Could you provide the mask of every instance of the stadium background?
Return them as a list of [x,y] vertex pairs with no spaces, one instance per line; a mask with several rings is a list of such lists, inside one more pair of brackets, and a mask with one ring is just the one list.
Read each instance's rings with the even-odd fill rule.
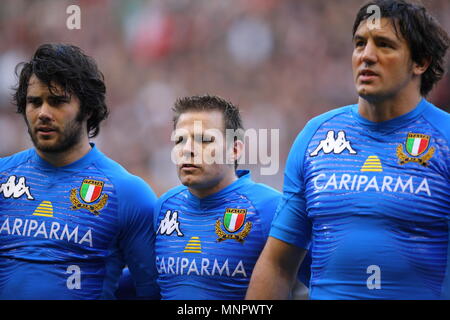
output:
[[[177,97],[203,93],[218,94],[241,107],[245,128],[280,130],[278,175],[260,176],[258,165],[247,165],[242,167],[252,169],[255,180],[266,183],[280,190],[282,186],[284,163],[292,141],[308,120],[314,116],[339,106],[354,103],[356,99],[351,70],[351,29],[355,14],[365,0],[181,0],[127,1],[111,0],[81,1],[50,0],[44,1],[2,0],[0,4],[0,158],[32,146],[22,118],[16,114],[11,101],[12,88],[16,83],[14,68],[17,63],[28,60],[39,45],[46,42],[61,42],[75,44],[95,58],[105,76],[110,117],[103,123],[99,136],[94,140],[103,152],[149,182],[158,195],[178,184],[175,168],[170,159],[172,144],[170,137],[172,129],[171,106]],[[450,0],[423,0],[424,4],[437,18],[446,30],[450,33]],[[450,112],[450,81],[448,73],[428,98],[433,102]],[[81,30],[70,30],[65,26],[68,15],[65,8],[76,3],[81,9]]]

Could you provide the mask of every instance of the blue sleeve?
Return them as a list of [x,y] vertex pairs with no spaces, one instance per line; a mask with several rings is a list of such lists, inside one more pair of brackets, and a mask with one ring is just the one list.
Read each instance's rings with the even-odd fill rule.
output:
[[265,185],[257,184],[247,195],[251,200],[254,205],[257,209],[260,215],[261,219],[261,225],[264,236],[266,238],[268,237],[271,226],[276,210],[281,199],[281,193],[278,191]]
[[153,212],[156,200],[156,195],[148,185],[140,178],[134,176],[134,181],[125,185],[121,185],[120,213],[122,229],[120,235],[120,247],[127,265],[135,282],[137,298],[156,299],[160,299],[159,289],[156,283],[157,274],[154,250],[155,236],[153,224]]
[[[446,142],[444,143],[450,147],[450,114],[440,109],[428,102],[429,106],[430,106],[426,113],[424,113],[424,116],[433,127],[442,134]],[[446,168],[450,168],[450,155],[449,155],[443,159],[446,161]],[[448,174],[446,178],[450,180],[450,170],[448,170],[444,173]]]
[[119,300],[132,300],[136,299],[136,290],[134,282],[130,273],[129,269],[127,267],[122,270],[122,274],[120,278],[118,288],[115,293],[116,298]]
[[304,195],[305,187],[303,169],[303,163],[306,150],[309,142],[317,127],[308,124],[303,131],[299,134],[294,142],[287,159],[284,176],[283,195],[275,215],[269,235],[283,241],[305,249],[309,249],[311,238],[311,224],[306,211],[306,201]]
[[163,197],[162,195],[160,198],[158,198],[155,204],[153,212],[153,231],[155,232],[155,236],[158,226],[158,219],[162,204],[164,202]]
[[2,158],[0,158],[0,170],[7,170],[8,168],[15,167],[28,160],[30,157],[32,153],[32,149],[28,149],[17,153],[13,155]]

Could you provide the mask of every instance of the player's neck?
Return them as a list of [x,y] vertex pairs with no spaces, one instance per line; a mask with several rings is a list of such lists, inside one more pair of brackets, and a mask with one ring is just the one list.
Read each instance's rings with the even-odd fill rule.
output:
[[193,195],[201,199],[214,194],[222,190],[237,180],[238,178],[234,172],[233,173],[233,174],[228,175],[223,179],[216,184],[216,185],[205,188],[194,188],[190,187],[189,190]]
[[56,167],[60,167],[68,165],[75,162],[85,156],[92,148],[89,142],[88,138],[86,138],[70,148],[71,149],[61,152],[44,152],[40,150],[36,149],[37,152],[40,157],[47,162]]
[[358,105],[358,112],[362,117],[374,122],[381,122],[393,119],[403,115],[411,111],[415,108],[422,98],[420,92],[417,91],[406,94],[400,94],[386,99],[372,100],[367,100],[359,96]]

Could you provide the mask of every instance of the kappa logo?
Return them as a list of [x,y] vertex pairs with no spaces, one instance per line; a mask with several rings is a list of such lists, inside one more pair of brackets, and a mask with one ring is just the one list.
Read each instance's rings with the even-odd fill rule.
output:
[[160,233],[162,235],[166,235],[170,236],[176,230],[178,238],[179,237],[183,237],[184,235],[180,230],[180,224],[178,220],[178,212],[176,211],[167,210],[165,216],[160,222],[160,224],[157,230],[156,234]]
[[244,225],[245,220],[247,212],[247,209],[241,209],[227,208],[223,217],[223,224],[226,230],[231,233],[234,233],[238,231],[244,226],[243,230],[240,233],[234,234],[225,233],[221,227],[220,219],[217,220],[215,226],[215,231],[219,238],[217,239],[218,243],[227,239],[234,239],[239,242],[243,243],[245,238],[247,237],[252,227],[252,223],[248,222]]
[[8,178],[8,179],[6,183],[0,184],[0,194],[3,193],[4,198],[11,198],[17,199],[21,197],[25,194],[26,195],[28,200],[34,200],[34,198],[31,194],[30,191],[29,186],[26,185],[26,178],[24,177],[20,177],[17,182],[17,185],[16,182],[17,176],[13,175]]
[[339,154],[346,150],[351,154],[358,154],[351,146],[349,141],[347,141],[345,132],[341,130],[337,134],[337,138],[335,138],[335,133],[333,130],[329,130],[325,139],[321,140],[319,144],[314,151],[310,153],[311,157],[317,156],[321,150],[326,154],[332,153]]
[[[429,146],[430,136],[428,135],[413,133],[408,133],[408,135],[405,144],[405,148],[408,154],[403,153],[403,145],[401,144],[398,145],[396,151],[397,156],[401,165],[405,164],[409,162],[415,162],[420,164],[425,167],[429,165],[428,162],[433,156],[435,152],[435,147],[430,147],[428,151],[424,154],[428,147]],[[419,156],[423,154],[420,158]]]
[[[97,216],[106,204],[108,199],[108,195],[104,193],[101,197],[104,184],[105,182],[88,179],[84,179],[80,188],[79,189],[79,194],[81,198],[85,203],[83,203],[78,199],[77,194],[77,189],[72,189],[70,195],[70,199],[72,203],[71,210],[85,209]],[[100,199],[97,203],[92,203]]]

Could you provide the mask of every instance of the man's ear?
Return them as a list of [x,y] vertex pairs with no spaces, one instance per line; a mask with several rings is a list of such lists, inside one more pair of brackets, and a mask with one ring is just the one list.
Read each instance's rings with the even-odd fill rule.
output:
[[233,158],[231,159],[233,163],[239,160],[242,155],[244,151],[244,142],[238,139],[234,141],[233,146],[233,151],[231,155],[229,155]]
[[417,76],[419,76],[426,72],[430,65],[432,61],[432,59],[430,58],[424,58],[420,63],[416,62],[413,62],[413,74]]

